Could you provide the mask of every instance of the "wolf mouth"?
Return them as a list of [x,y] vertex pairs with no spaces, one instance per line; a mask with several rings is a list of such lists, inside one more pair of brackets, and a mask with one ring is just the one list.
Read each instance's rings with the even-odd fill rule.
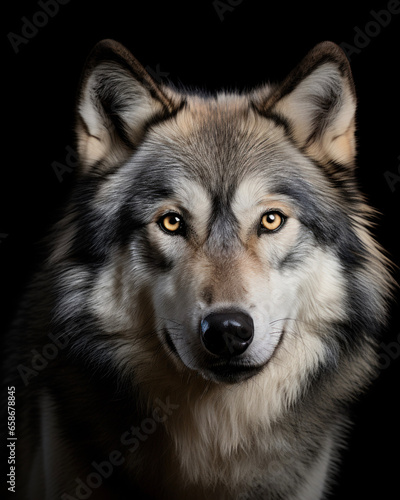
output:
[[208,371],[210,371],[217,381],[221,382],[230,383],[235,383],[249,379],[258,374],[263,369],[265,365],[251,365],[235,362],[228,360],[227,362],[214,365],[208,367]]
[[[246,380],[256,375],[264,368],[265,364],[259,365],[253,365],[230,359],[206,365],[203,371],[211,374],[213,379],[218,382],[234,383]],[[182,362],[183,362],[172,340],[170,333],[166,327],[163,331],[166,343],[170,351]]]

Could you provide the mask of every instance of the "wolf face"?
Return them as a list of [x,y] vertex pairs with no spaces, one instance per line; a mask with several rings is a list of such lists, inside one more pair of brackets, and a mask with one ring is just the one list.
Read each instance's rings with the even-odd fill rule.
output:
[[[121,278],[127,289],[143,294],[159,343],[163,345],[178,370],[190,369],[210,381],[235,383],[260,373],[273,359],[297,370],[301,365],[311,371],[335,355],[338,340],[329,333],[332,325],[363,325],[365,314],[356,310],[358,306],[384,307],[378,277],[382,260],[359,215],[366,210],[353,179],[355,95],[347,60],[334,44],[319,44],[279,87],[264,86],[249,94],[192,95],[157,86],[124,48],[108,40],[95,48],[84,75],[78,110],[78,135],[84,182],[100,184],[89,226],[82,222],[86,236],[96,229],[99,242],[91,244],[99,251],[112,247],[108,265],[115,269],[123,251],[131,265]],[[113,277],[109,269],[98,276],[91,303],[111,331],[116,312],[106,317],[111,308],[132,317],[132,303],[125,297],[122,305],[114,302],[120,294],[104,281]],[[373,270],[368,278],[361,270],[361,261],[369,260]],[[371,287],[369,295],[361,298],[357,283]],[[109,290],[106,301],[113,300],[113,306],[103,304],[105,287]]]
[[[161,342],[167,345],[178,368],[181,363],[211,380],[236,382],[259,372],[273,355],[285,330],[290,337],[295,337],[296,322],[310,323],[321,332],[325,321],[340,320],[343,316],[343,269],[334,251],[323,251],[310,227],[319,215],[303,200],[293,199],[289,186],[312,191],[307,176],[314,175],[323,185],[324,179],[315,166],[301,155],[285,137],[284,130],[248,109],[248,103],[235,97],[225,96],[211,105],[197,102],[197,108],[204,106],[213,126],[208,125],[196,110],[181,111],[173,123],[160,126],[157,139],[163,142],[160,164],[154,178],[149,170],[149,186],[160,183],[167,192],[160,198],[157,191],[146,194],[147,200],[160,199],[151,206],[142,239],[134,251],[135,255],[147,255],[139,273],[154,282],[149,288],[155,317],[160,320],[158,331]],[[148,145],[144,141],[149,159],[143,159],[148,166],[161,143],[155,139]],[[316,300],[323,306],[313,318],[310,309],[317,307]],[[226,149],[221,151],[221,143],[213,138],[222,135]],[[174,135],[182,138],[174,146]],[[320,345],[316,352],[323,353]],[[305,348],[300,348],[303,357]]]

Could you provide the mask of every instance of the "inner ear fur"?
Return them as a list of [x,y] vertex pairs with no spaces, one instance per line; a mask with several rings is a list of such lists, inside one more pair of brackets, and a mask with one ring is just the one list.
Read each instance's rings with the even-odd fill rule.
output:
[[313,48],[300,63],[275,90],[269,93],[265,99],[259,99],[255,105],[259,112],[267,117],[273,117],[284,123],[290,135],[295,142],[306,154],[322,163],[335,162],[345,164],[353,164],[356,152],[355,143],[355,122],[356,100],[354,84],[349,63],[342,49],[332,42],[322,42]]
[[78,152],[83,169],[87,171],[95,165],[104,169],[124,159],[138,144],[142,138],[149,123],[155,120],[165,118],[173,114],[180,105],[176,96],[155,82],[143,67],[124,46],[113,40],[103,40],[95,46],[88,58],[82,75],[78,95],[76,128],[78,148]]

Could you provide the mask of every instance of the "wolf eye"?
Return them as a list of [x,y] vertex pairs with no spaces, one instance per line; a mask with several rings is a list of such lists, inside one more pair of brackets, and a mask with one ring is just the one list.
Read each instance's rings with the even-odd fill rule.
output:
[[183,234],[184,230],[184,223],[182,218],[178,213],[171,212],[164,215],[159,219],[158,224],[162,230],[170,234]]
[[267,232],[272,232],[278,230],[284,224],[285,220],[284,216],[280,213],[276,211],[271,211],[264,214],[261,219],[261,229]]

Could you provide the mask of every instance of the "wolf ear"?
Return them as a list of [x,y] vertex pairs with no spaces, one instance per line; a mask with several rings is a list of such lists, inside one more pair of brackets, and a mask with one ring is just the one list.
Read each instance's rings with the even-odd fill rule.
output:
[[141,139],[149,122],[155,119],[162,118],[174,113],[178,106],[173,97],[155,83],[146,71],[125,47],[112,40],[103,40],[96,45],[89,56],[82,75],[77,104],[77,138],[80,161],[86,171],[95,164],[104,168],[124,159],[135,147]]
[[353,164],[355,156],[355,119],[356,101],[354,85],[349,63],[343,51],[335,44],[331,42],[322,42],[313,48],[296,68],[289,75],[277,89],[260,104],[256,105],[263,114],[275,118],[288,125],[289,132],[296,143],[303,151],[311,157],[323,163],[334,161],[339,163]]

